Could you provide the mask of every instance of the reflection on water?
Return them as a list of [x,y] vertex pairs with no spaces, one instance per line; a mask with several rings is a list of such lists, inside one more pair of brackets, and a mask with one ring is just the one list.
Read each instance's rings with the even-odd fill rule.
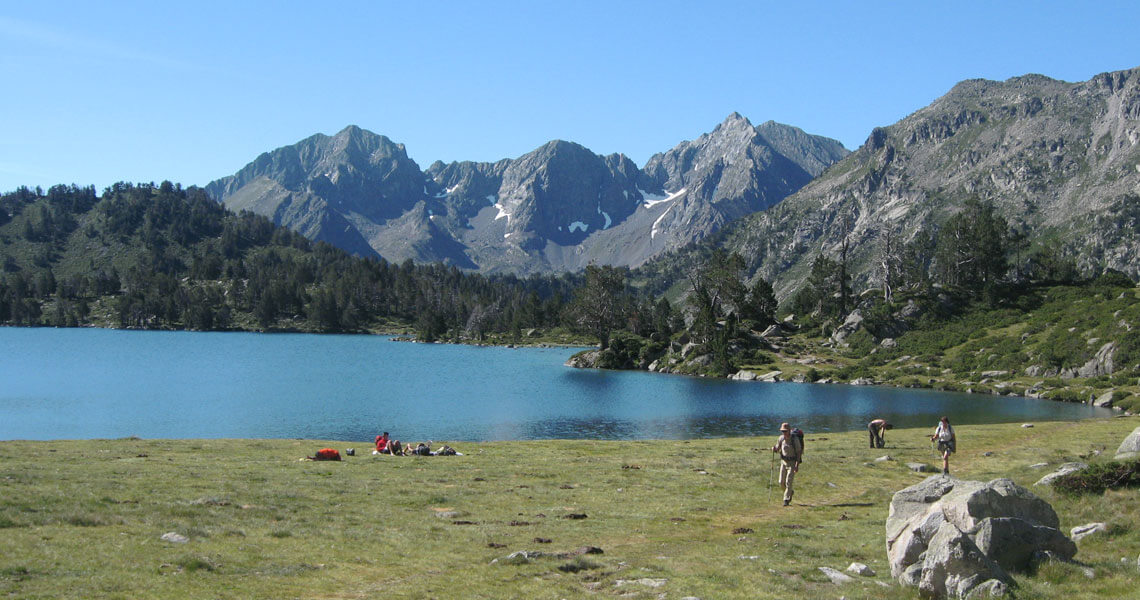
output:
[[945,414],[956,424],[1085,418],[1112,414],[1105,409],[1035,400],[876,387],[742,382],[634,372],[576,370],[562,366],[573,350],[485,348],[397,343],[381,337],[0,328],[0,439],[45,439],[137,436],[175,438],[216,437],[333,439],[369,441],[385,429],[401,440],[626,439],[690,439],[732,436],[774,435],[783,420],[810,432],[859,430],[872,418],[883,417],[901,427],[932,427]]

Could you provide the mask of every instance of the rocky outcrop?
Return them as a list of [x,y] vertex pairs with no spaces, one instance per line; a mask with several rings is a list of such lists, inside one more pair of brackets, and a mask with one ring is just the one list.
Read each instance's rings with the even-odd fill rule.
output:
[[1101,346],[1096,355],[1078,369],[1078,376],[1087,378],[1113,374],[1114,370],[1114,365],[1113,360],[1117,346],[1115,342],[1108,342]]
[[1140,459],[1140,427],[1137,427],[1133,432],[1126,437],[1116,451],[1115,460],[1131,460]]
[[1061,559],[1069,559],[1076,553],[1076,545],[1058,530],[1059,518],[1048,504],[1006,478],[986,483],[934,476],[894,494],[886,524],[887,551],[892,573],[903,585],[918,586],[924,595],[940,598],[964,598],[978,588],[1003,590],[1013,583],[1007,572],[1026,569],[1043,551]]
[[573,354],[563,365],[574,368],[596,368],[600,354],[600,350],[589,350]]

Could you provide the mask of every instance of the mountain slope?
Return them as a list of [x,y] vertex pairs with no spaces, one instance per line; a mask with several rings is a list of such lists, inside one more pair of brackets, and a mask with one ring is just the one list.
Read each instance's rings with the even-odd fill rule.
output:
[[851,268],[856,286],[871,284],[876,278],[874,258],[880,240],[889,232],[905,242],[922,229],[933,228],[960,209],[967,197],[992,202],[1010,225],[1026,233],[1035,246],[1055,241],[1084,267],[1107,266],[1137,276],[1140,265],[1140,69],[1098,75],[1087,82],[1068,83],[1033,74],[1004,81],[965,80],[929,106],[888,127],[875,129],[862,147],[772,209],[740,220],[717,243],[746,257],[753,273],[773,281],[780,297],[786,297],[801,284],[813,259],[821,253],[836,259],[845,235],[851,246]]
[[756,128],[736,112],[712,132],[653,157],[642,171],[623,154],[600,156],[573,142],[554,140],[518,158],[489,163],[434,163],[423,173],[398,143],[352,126],[331,137],[318,135],[263,155],[232,176],[210,183],[206,191],[233,210],[247,209],[270,217],[277,223],[361,255],[380,255],[392,261],[441,262],[486,272],[536,273],[579,270],[590,263],[636,266],[661,253],[701,239],[753,211],[767,209],[809,181],[820,169],[848,153],[838,142],[770,121]]

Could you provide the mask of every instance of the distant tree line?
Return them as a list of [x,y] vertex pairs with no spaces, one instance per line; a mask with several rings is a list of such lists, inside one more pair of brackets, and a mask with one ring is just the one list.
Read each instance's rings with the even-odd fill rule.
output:
[[0,271],[0,322],[24,325],[78,326],[92,322],[91,307],[98,301],[111,309],[115,325],[134,328],[217,329],[244,328],[299,328],[318,331],[357,331],[387,323],[414,327],[420,339],[460,338],[483,339],[487,334],[516,332],[527,327],[562,326],[565,306],[581,276],[541,277],[489,276],[465,273],[451,266],[402,264],[355,257],[324,243],[315,243],[252,212],[231,213],[196,187],[185,188],[163,181],[162,185],[117,183],[97,197],[92,187],[55,186],[48,190],[22,188],[0,197],[0,246],[4,262]]

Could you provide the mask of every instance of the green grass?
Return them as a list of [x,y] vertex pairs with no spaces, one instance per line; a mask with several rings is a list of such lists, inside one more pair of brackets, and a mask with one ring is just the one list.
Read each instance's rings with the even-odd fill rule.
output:
[[[0,596],[28,598],[468,598],[682,597],[721,598],[834,597],[890,599],[918,597],[890,582],[882,531],[891,493],[923,478],[905,468],[905,462],[936,462],[922,430],[890,431],[887,450],[869,450],[863,432],[811,434],[793,507],[781,508],[778,493],[769,491],[771,437],[683,441],[563,441],[455,443],[465,457],[355,457],[336,464],[297,460],[326,445],[367,450],[366,443],[287,440],[120,440],[0,442]],[[1058,509],[1064,529],[1096,519],[1109,522],[1109,533],[1081,541],[1078,558],[1098,573],[1092,581],[1067,566],[1046,566],[1035,576],[1018,576],[1023,598],[1120,598],[1136,590],[1140,547],[1140,490],[1131,489],[1090,496],[1070,496],[1034,488]],[[959,427],[960,451],[951,464],[956,476],[981,480],[1007,476],[1026,486],[1047,472],[1029,464],[1105,459],[1140,419],[1120,418],[1100,421],[1040,423],[1030,430],[1015,424]],[[867,585],[832,586],[816,567],[844,568],[853,560],[870,565],[891,588]],[[565,555],[505,565],[504,557],[520,549]],[[160,540],[167,531],[189,537],[185,545]],[[604,554],[573,555],[582,546],[599,546]],[[666,579],[661,588],[628,582],[642,579]],[[885,453],[897,460],[885,463],[870,462]]]

